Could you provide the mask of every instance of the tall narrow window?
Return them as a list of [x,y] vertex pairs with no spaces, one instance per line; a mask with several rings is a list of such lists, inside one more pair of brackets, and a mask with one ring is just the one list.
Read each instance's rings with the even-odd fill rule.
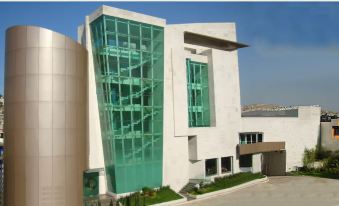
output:
[[206,127],[210,126],[210,109],[209,96],[208,73],[208,65],[205,63],[191,61],[191,59],[186,59],[187,82],[188,100],[188,109],[189,123],[189,127]]
[[232,157],[230,156],[228,157],[222,157],[221,160],[221,172],[223,173],[227,173],[232,171]]
[[205,172],[206,176],[216,175],[217,173],[217,159],[215,158],[213,159],[206,159],[205,162]]

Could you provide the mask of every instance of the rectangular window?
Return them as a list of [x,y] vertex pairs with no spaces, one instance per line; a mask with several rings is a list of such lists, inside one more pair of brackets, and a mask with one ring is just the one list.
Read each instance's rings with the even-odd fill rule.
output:
[[247,144],[251,144],[251,136],[252,135],[248,134],[246,136],[246,142]]
[[256,143],[257,141],[257,134],[252,134],[251,137],[251,143]]
[[217,173],[217,159],[215,158],[213,159],[206,159],[205,162],[205,172],[206,176],[216,175]]
[[240,134],[240,144],[246,144],[245,134],[244,136],[244,134]]
[[262,142],[263,138],[263,134],[259,133],[258,136],[258,142]]
[[228,173],[232,171],[232,158],[231,156],[229,157],[222,157],[221,160],[221,172],[224,173]]
[[140,35],[140,25],[136,24],[134,24],[130,23],[129,25],[130,31],[130,35],[135,37],[139,37]]
[[127,35],[128,33],[128,26],[127,22],[123,22],[119,21],[117,23],[118,28],[118,32],[121,34]]
[[244,133],[240,133],[239,136],[239,144],[253,144],[261,142],[263,142],[263,133],[259,132],[246,132]]
[[239,167],[252,167],[252,154],[248,154],[250,155],[240,155],[239,160]]
[[106,23],[106,30],[110,32],[115,32],[116,31],[115,26],[115,21],[113,20],[107,20]]
[[189,127],[210,127],[210,107],[209,98],[208,75],[208,67],[206,63],[196,62],[186,58],[187,85],[188,108],[189,122]]
[[334,136],[335,136],[339,135],[339,126],[332,126],[332,128],[334,132],[333,131]]

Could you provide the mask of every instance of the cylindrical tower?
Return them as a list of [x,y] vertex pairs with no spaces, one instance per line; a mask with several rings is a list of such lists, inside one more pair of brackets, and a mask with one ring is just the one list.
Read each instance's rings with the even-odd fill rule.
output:
[[82,206],[82,180],[83,172],[86,166],[86,104],[87,88],[86,84],[87,78],[87,50],[71,39],[53,31],[35,26],[16,26],[8,29],[6,33],[5,90],[5,206]]

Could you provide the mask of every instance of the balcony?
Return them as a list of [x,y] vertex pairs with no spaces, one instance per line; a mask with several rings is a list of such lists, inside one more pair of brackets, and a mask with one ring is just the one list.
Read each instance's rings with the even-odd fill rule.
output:
[[237,147],[237,151],[238,155],[254,154],[259,153],[269,152],[285,150],[285,142],[257,142],[259,143],[247,144],[238,144]]

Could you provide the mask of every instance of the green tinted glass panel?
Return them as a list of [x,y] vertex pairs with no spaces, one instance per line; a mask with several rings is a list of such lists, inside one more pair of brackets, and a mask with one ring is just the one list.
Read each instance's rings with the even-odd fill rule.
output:
[[205,63],[195,62],[190,59],[186,59],[187,79],[188,104],[189,127],[206,127],[210,126],[210,111],[209,96],[208,73],[208,65]]
[[84,172],[83,177],[83,189],[84,195],[85,197],[89,197],[98,196],[99,192],[99,180],[98,175],[99,177],[99,172]]
[[90,24],[91,30],[97,89],[97,95],[99,107],[102,138],[108,190],[114,193],[125,193],[139,190],[143,187],[159,187],[162,183],[163,125],[163,95],[164,45],[164,31],[161,27],[109,16],[103,15]]

